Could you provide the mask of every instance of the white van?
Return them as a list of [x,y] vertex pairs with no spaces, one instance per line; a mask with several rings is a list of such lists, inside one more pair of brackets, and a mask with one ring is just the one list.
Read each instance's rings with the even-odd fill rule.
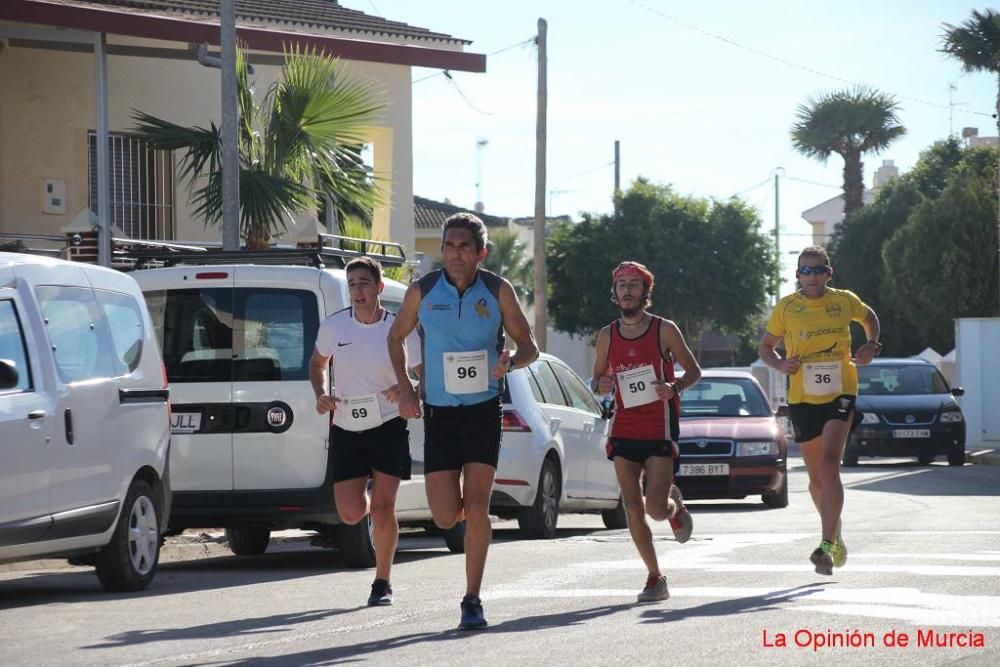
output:
[[46,557],[69,557],[72,563],[94,565],[99,580],[107,590],[128,591],[146,588],[155,575],[163,530],[169,519],[171,496],[167,462],[170,440],[168,390],[152,323],[135,280],[119,271],[32,255],[0,253],[0,562]]
[[[354,527],[340,522],[333,503],[328,417],[317,414],[308,368],[320,321],[350,304],[343,268],[324,268],[320,259],[337,266],[356,254],[328,250],[297,253],[318,266],[290,266],[297,252],[280,250],[273,252],[166,253],[167,261],[203,263],[133,271],[145,297],[157,332],[172,393],[173,410],[171,464],[174,498],[170,529],[224,527],[231,550],[240,556],[264,553],[273,529],[300,528],[319,532],[319,544],[335,544],[348,566],[364,567],[375,565],[369,516]],[[397,499],[397,516],[401,524],[432,526],[423,483],[423,429],[411,429],[412,479],[401,484]],[[386,278],[382,301],[387,310],[398,311],[406,286]],[[450,549],[462,551],[462,534],[453,530],[445,536]],[[385,265],[403,262],[401,255],[372,254]],[[286,265],[261,265],[268,261],[282,261]]]

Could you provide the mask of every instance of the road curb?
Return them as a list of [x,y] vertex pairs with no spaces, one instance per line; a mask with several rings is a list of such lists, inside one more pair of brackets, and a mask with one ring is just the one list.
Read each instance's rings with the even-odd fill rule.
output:
[[973,464],[988,465],[1000,465],[1000,450],[992,449],[983,449],[981,450],[967,451],[966,456],[966,462]]
[[[187,531],[179,535],[167,537],[161,548],[159,563],[169,563],[232,556],[232,552],[228,547],[224,532],[202,532]],[[61,559],[39,559],[0,564],[0,574],[38,570],[92,570],[91,566],[79,566],[70,564],[66,558]],[[306,541],[311,539],[311,534],[300,531],[282,531],[272,535],[271,545]]]

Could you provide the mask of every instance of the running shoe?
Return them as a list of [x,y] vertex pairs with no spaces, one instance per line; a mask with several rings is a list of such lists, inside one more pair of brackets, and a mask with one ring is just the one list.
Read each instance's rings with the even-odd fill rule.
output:
[[660,575],[650,575],[647,580],[645,587],[639,594],[637,598],[637,603],[645,603],[665,600],[669,598],[669,594],[667,582],[664,576]]
[[812,553],[809,560],[814,564],[816,573],[829,576],[833,574],[833,560],[832,553],[835,548],[833,544],[828,541],[824,540]]
[[831,553],[832,560],[834,568],[839,568],[844,566],[847,560],[848,552],[846,545],[843,540],[841,535],[838,534],[834,547]]
[[392,589],[388,581],[383,579],[376,579],[371,586],[371,592],[367,602],[368,606],[385,606],[393,604],[393,594]]
[[685,543],[690,539],[693,529],[693,520],[690,513],[684,503],[681,491],[676,485],[672,485],[670,491],[670,496],[675,502],[677,509],[674,514],[669,520],[671,528],[678,543]]
[[461,602],[461,619],[458,630],[478,630],[486,628],[488,624],[485,618],[481,601],[479,597],[471,595],[466,595]]

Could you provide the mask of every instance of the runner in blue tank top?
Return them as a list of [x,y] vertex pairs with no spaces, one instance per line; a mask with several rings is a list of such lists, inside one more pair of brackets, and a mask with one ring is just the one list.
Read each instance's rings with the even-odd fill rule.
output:
[[[489,503],[499,457],[501,430],[501,382],[506,372],[532,363],[538,357],[538,347],[510,282],[479,267],[487,255],[485,224],[471,213],[458,213],[448,218],[443,225],[442,250],[443,269],[428,274],[410,286],[388,336],[389,354],[400,386],[399,411],[403,418],[424,418],[425,440],[425,486],[435,523],[442,529],[450,529],[465,516],[466,594],[462,601],[460,629],[480,629],[487,626],[479,596],[491,534]],[[423,351],[423,414],[416,393],[406,379],[404,340],[419,325]],[[517,346],[515,355],[504,349],[505,329]]]

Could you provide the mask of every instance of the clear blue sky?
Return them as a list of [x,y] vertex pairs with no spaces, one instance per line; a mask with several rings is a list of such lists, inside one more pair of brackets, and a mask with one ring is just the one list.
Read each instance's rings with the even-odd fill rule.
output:
[[[622,186],[639,176],[671,185],[680,193],[724,199],[737,193],[758,209],[768,232],[775,227],[774,169],[782,166],[779,219],[782,251],[798,250],[809,242],[810,229],[801,212],[839,193],[843,161],[835,155],[825,165],[798,155],[791,148],[788,134],[798,106],[813,95],[861,83],[895,95],[901,104],[900,117],[909,133],[884,153],[865,159],[866,187],[883,159],[893,159],[903,172],[911,168],[924,148],[967,126],[978,126],[981,136],[995,136],[996,79],[986,74],[964,74],[958,62],[938,52],[944,22],[960,24],[977,5],[953,0],[846,0],[836,3],[722,0],[709,4],[661,0],[506,0],[489,3],[466,0],[341,0],[344,6],[472,40],[467,50],[490,55],[534,37],[539,16],[548,20],[548,198],[552,215],[611,211],[613,142],[620,139]],[[453,73],[454,85],[436,70],[413,69],[414,189],[418,195],[472,207],[477,199],[477,166],[481,173],[481,196],[488,213],[506,216],[533,215],[536,57],[532,44],[488,56],[486,74]],[[791,280],[795,257],[783,253],[784,275]]]

